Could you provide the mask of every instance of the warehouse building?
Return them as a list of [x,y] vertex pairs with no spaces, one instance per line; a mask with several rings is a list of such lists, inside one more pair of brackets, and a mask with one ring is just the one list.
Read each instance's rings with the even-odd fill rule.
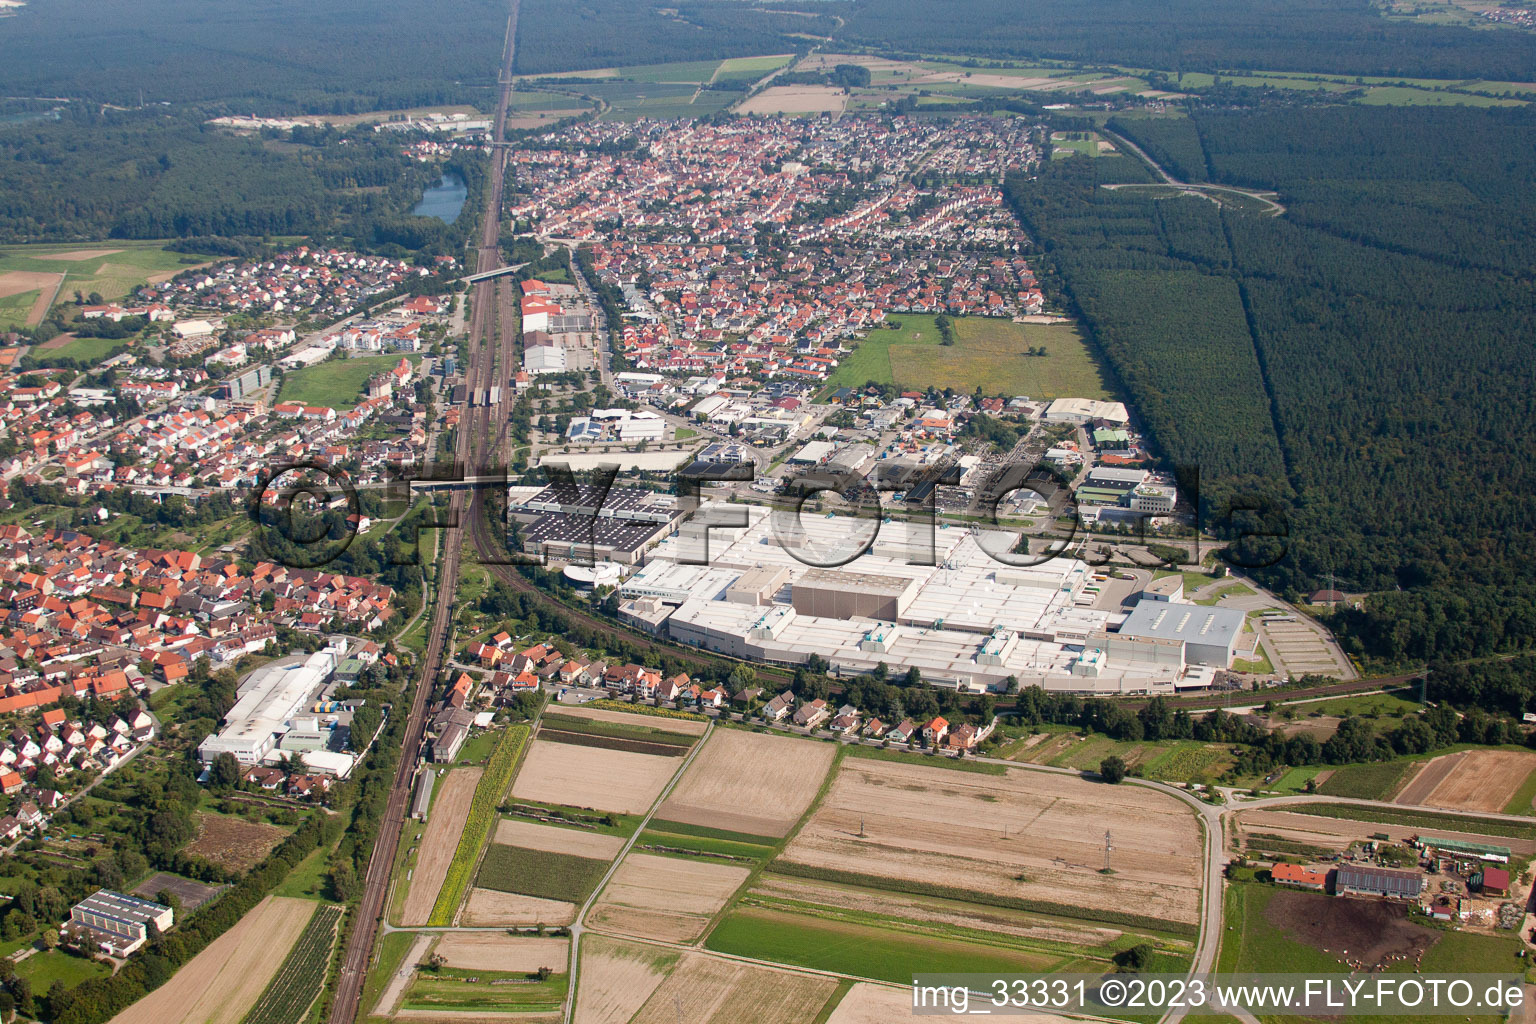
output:
[[[210,764],[219,754],[230,753],[244,766],[258,765],[277,751],[283,738],[292,729],[318,726],[312,715],[296,721],[301,709],[306,709],[332,676],[349,646],[346,638],[336,637],[322,650],[297,663],[270,663],[253,672],[240,687],[237,701],[225,716],[223,729],[205,739],[198,748],[199,759]],[[311,749],[300,742],[299,749]]]
[[1446,838],[1422,837],[1420,841],[1425,850],[1453,857],[1467,857],[1494,863],[1509,863],[1512,851],[1508,847]]
[[[1243,631],[1245,616],[1239,611],[1168,601],[1144,600],[1137,604],[1118,631],[1118,640],[1128,641],[1118,644],[1123,657],[1135,657],[1134,652],[1151,648],[1133,646],[1129,641],[1154,641],[1181,644],[1180,659],[1189,664],[1227,668],[1232,662],[1237,641]],[[1115,663],[1116,651],[1111,647],[1110,662]]]
[[110,955],[119,957],[126,956],[141,947],[149,939],[151,927],[162,933],[171,927],[175,919],[172,908],[128,895],[103,889],[86,898],[72,908],[65,930],[79,939],[82,945],[93,944]]
[[792,588],[792,603],[797,613],[838,619],[869,618],[895,621],[904,613],[915,590],[914,582],[911,578],[810,568],[795,581]]
[[[1111,612],[1078,604],[1092,573],[1084,563],[1067,557],[1019,567],[999,560],[1017,547],[1017,534],[912,523],[797,516],[787,511],[706,502],[696,517],[650,551],[648,563],[620,585],[620,616],[637,627],[722,654],[770,664],[799,665],[814,657],[825,659],[834,674],[868,673],[881,664],[917,669],[932,684],[969,690],[1002,689],[1011,676],[1022,684],[1090,694],[1172,693],[1176,687],[1208,684],[1214,671],[1181,662],[1182,641],[1148,644],[1158,657],[1099,665],[1092,674],[1075,670],[1090,636],[1107,634]],[[717,525],[727,509],[745,516],[745,525]],[[846,554],[838,569],[820,567],[835,563],[839,548]],[[863,554],[848,553],[850,538]]]
[[671,497],[639,488],[611,488],[605,495],[598,486],[559,482],[520,500],[513,494],[510,499],[510,514],[524,524],[522,535],[525,552],[553,559],[591,564],[602,560],[634,565],[647,547],[675,532],[682,515]]
[[1349,865],[1343,865],[1336,870],[1334,885],[1336,895],[1363,895],[1407,899],[1416,899],[1423,889],[1423,876],[1415,872]]

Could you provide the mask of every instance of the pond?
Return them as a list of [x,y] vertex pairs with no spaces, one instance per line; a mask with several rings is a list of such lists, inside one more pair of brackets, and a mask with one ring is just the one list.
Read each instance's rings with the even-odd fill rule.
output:
[[448,224],[452,224],[458,217],[467,199],[467,186],[457,174],[446,173],[433,185],[426,189],[421,200],[411,209],[414,216],[434,217]]

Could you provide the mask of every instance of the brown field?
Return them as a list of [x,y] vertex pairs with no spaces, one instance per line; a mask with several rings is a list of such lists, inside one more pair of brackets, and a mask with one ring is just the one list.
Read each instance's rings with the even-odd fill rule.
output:
[[571,924],[574,920],[576,909],[574,904],[481,888],[472,888],[461,915],[460,922],[463,926],[477,927],[545,924],[553,926]]
[[1273,894],[1264,911],[1265,920],[1291,938],[1329,954],[1350,965],[1368,971],[1385,969],[1395,962],[1415,962],[1439,938],[1440,932],[1411,921],[1407,905],[1382,900],[1338,899],[1322,894],[1281,889]]
[[836,754],[834,745],[780,736],[723,728],[713,734],[658,813],[663,819],[770,837],[786,836],[815,798]]
[[169,981],[111,1019],[111,1024],[238,1024],[259,997],[316,909],[314,901],[269,896],[182,967]]
[[750,874],[748,868],[669,857],[632,853],[624,860],[589,915],[590,924],[637,937],[676,942],[696,940],[712,918]]
[[6,297],[31,291],[40,288],[46,290],[52,289],[63,275],[55,273],[35,271],[21,271],[13,270],[0,273],[0,297]]
[[119,253],[124,250],[118,249],[81,249],[64,252],[52,252],[39,256],[38,258],[54,261],[80,262]]
[[477,768],[461,768],[447,772],[433,801],[425,833],[422,840],[401,915],[401,923],[407,926],[426,925],[464,829],[474,791],[483,769]]
[[1441,756],[1419,764],[1401,787],[1395,797],[1391,798],[1396,803],[1410,805],[1424,805],[1431,793],[1448,777],[1464,755],[1465,752]]
[[751,97],[737,109],[744,114],[806,113],[839,112],[844,109],[846,98],[841,89],[827,86],[770,86]]
[[263,822],[252,822],[242,819],[197,812],[195,816],[196,832],[193,839],[182,849],[184,853],[232,871],[244,872],[265,858],[288,834],[288,830]]
[[693,1024],[740,1024],[743,1020],[761,1024],[809,1024],[837,986],[831,978],[800,974],[690,953],[684,955],[677,968],[653,992],[632,1020],[632,1024],[673,1024],[680,1020]]
[[1084,922],[1054,921],[1021,911],[966,903],[960,901],[874,890],[788,876],[764,874],[753,885],[750,893],[857,912],[894,916],[927,923],[973,929],[990,933],[1011,935],[1037,940],[1089,947],[1105,945],[1119,938],[1124,933],[1118,928]]
[[602,860],[612,860],[622,850],[625,840],[621,837],[571,828],[551,826],[511,819],[504,819],[498,823],[493,840],[502,844]]
[[573,1016],[573,1024],[627,1024],[673,968],[678,958],[676,953],[652,947],[629,944],[597,935],[586,937],[582,947],[579,984]]
[[[852,986],[827,1020],[827,1024],[890,1024],[894,1021],[907,1019],[913,1016],[911,990],[866,982],[859,982]],[[1070,1024],[1070,1019],[1051,1015],[1030,1014],[1031,1024]]]
[[[1012,770],[1000,777],[929,766],[846,758],[826,800],[784,852],[783,859],[800,864],[1062,904],[1132,912],[1154,918],[1191,923],[1196,922],[1200,880],[1201,837],[1195,816],[1174,798],[1137,787],[1116,786],[1024,770]],[[1113,832],[1113,875],[1101,875],[1104,830]]]
[[563,1018],[558,1014],[550,1014],[469,1010],[423,1009],[401,1009],[392,1016],[395,1021],[408,1021],[414,1024],[559,1024]]
[[1239,829],[1265,833],[1331,850],[1345,850],[1353,843],[1369,841],[1375,833],[1387,834],[1395,842],[1403,842],[1415,835],[1431,837],[1450,838],[1506,846],[1514,853],[1528,856],[1536,853],[1536,841],[1426,828],[1413,825],[1386,824],[1325,817],[1275,809],[1242,811],[1236,818]]
[[1397,804],[1417,804],[1455,810],[1501,813],[1536,767],[1536,753],[1499,750],[1473,750],[1437,757],[1424,766],[1395,799]]
[[434,951],[445,958],[449,967],[472,970],[536,972],[540,967],[548,967],[557,973],[565,973],[569,958],[569,939],[562,938],[510,935],[500,932],[482,932],[461,931],[445,933]]
[[556,714],[599,721],[612,722],[695,736],[702,734],[707,729],[708,722],[633,714],[607,709],[557,705],[549,710]]
[[676,769],[677,762],[673,758],[608,749],[556,743],[535,739],[517,776],[512,792],[514,797],[548,803],[626,813],[642,813],[649,809]]

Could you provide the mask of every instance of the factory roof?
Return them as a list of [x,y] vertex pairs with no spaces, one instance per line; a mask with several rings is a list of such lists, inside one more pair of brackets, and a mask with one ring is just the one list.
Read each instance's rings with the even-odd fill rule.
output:
[[1245,617],[1242,612],[1177,602],[1143,601],[1132,610],[1119,630],[1121,635],[1145,638],[1173,640],[1205,645],[1231,645],[1242,631]]

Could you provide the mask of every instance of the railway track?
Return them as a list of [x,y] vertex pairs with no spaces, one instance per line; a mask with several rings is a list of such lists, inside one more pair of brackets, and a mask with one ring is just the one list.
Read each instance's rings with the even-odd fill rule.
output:
[[[385,916],[389,882],[401,836],[416,769],[422,756],[427,707],[451,639],[455,592],[462,557],[463,529],[448,529],[446,534],[422,670],[409,711],[401,755],[365,877],[364,889],[350,929],[329,1017],[330,1024],[352,1024],[358,1017],[363,986],[377,934]],[[505,164],[505,151],[495,151],[476,269],[483,270],[499,266],[499,220]],[[492,138],[499,140],[502,136],[511,90],[511,75],[520,0],[511,0],[499,78],[500,88]],[[472,346],[480,346],[494,328],[492,295],[506,283],[498,279],[477,284],[471,326]],[[466,408],[455,441],[455,457],[463,462],[482,454],[476,451],[477,438],[486,438],[490,409],[480,410],[481,430],[473,430],[474,410]],[[452,492],[449,505],[450,523],[461,522],[470,512],[470,501],[464,492]],[[489,378],[489,368],[472,355],[471,366],[466,371],[472,392],[478,378]]]

